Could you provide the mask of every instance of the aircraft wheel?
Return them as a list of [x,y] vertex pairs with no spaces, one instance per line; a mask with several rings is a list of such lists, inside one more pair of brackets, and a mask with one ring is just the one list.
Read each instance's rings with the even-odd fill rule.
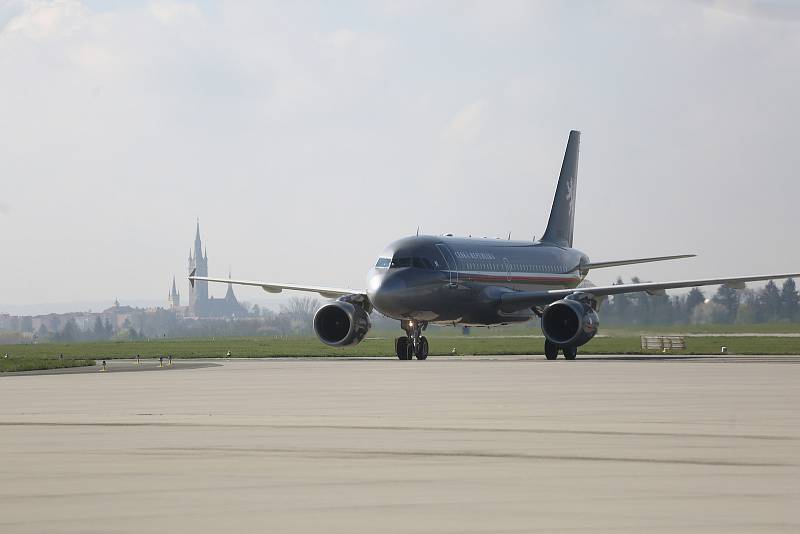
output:
[[406,360],[410,359],[411,348],[408,341],[409,341],[407,337],[398,337],[395,342],[396,353],[397,357],[401,360]]
[[565,359],[570,360],[575,360],[577,356],[578,348],[576,347],[567,347],[563,348],[563,350],[564,355]]
[[429,350],[429,346],[426,336],[419,337],[420,338],[416,353],[417,360],[424,360],[427,358]]
[[558,347],[548,340],[545,340],[544,352],[547,360],[553,360],[557,359],[558,353]]

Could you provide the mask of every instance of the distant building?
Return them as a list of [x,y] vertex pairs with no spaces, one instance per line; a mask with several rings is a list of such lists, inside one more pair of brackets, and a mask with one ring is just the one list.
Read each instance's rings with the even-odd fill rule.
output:
[[173,276],[172,286],[168,296],[169,309],[174,310],[180,308],[180,295],[178,291],[177,292],[175,277]]
[[134,321],[139,314],[139,310],[130,306],[124,305],[126,306],[120,305],[119,301],[116,299],[114,305],[104,310],[99,314],[103,321],[107,321],[111,324],[114,331],[118,331],[120,329],[136,326]]
[[[247,311],[237,300],[230,283],[224,298],[217,298],[209,297],[208,290],[208,281],[196,281],[190,289],[189,302],[189,314],[195,317],[224,318],[229,317],[240,317],[248,315]],[[194,271],[196,276],[208,277],[208,262],[207,249],[203,252],[198,220],[193,252],[190,248],[188,263],[188,270],[190,274]]]
[[20,328],[20,318],[17,316],[12,316],[8,314],[0,314],[0,331],[18,331]]

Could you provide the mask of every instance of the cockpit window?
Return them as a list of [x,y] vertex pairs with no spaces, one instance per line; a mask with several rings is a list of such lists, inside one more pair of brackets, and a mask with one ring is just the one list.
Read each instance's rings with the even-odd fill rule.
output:
[[[394,257],[386,267],[395,268],[402,268],[413,267],[428,270],[434,270],[435,268],[433,262],[425,257],[418,256],[411,257],[407,256],[405,257]],[[376,267],[384,267],[383,261],[388,261],[381,257]]]
[[391,260],[388,258],[379,258],[375,266],[377,268],[389,268],[391,264]]
[[432,270],[433,268],[432,262],[428,258],[424,257],[413,257],[413,266],[421,269]]
[[413,262],[412,257],[394,257],[391,262],[391,268],[398,268],[411,267]]

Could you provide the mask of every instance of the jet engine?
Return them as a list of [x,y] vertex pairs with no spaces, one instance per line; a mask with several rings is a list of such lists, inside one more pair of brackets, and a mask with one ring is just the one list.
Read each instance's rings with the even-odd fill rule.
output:
[[594,337],[599,327],[599,319],[596,312],[597,302],[594,298],[586,294],[577,293],[552,303],[546,307],[542,315],[541,322],[542,331],[547,339],[558,347],[575,347],[583,345]]
[[313,326],[315,333],[322,342],[331,346],[344,346],[353,345],[362,341],[371,326],[368,314],[363,306],[343,300],[339,300],[322,306],[316,311],[313,320]]

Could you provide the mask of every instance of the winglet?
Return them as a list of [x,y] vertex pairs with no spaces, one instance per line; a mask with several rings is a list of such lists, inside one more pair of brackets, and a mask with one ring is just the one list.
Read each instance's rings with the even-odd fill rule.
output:
[[192,270],[189,276],[189,279],[191,287],[194,288],[195,283],[194,276],[195,278],[196,268]]

